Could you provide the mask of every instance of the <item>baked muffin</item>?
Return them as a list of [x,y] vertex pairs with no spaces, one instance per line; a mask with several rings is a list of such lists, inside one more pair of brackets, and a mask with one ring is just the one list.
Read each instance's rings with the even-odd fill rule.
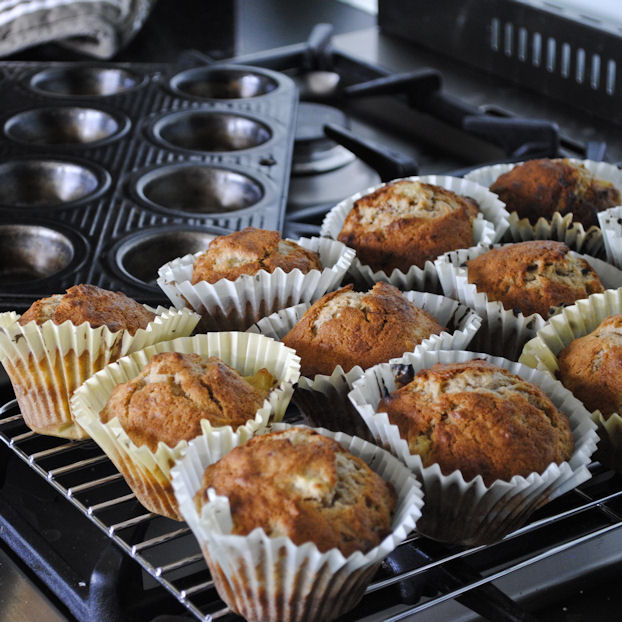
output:
[[322,270],[318,253],[310,251],[291,241],[283,240],[278,232],[250,227],[230,234],[216,237],[210,244],[208,249],[195,260],[192,275],[192,285],[202,281],[214,284],[221,279],[234,280],[245,274],[251,275],[263,270],[271,273],[279,267],[286,273],[298,268],[303,274],[315,269]]
[[154,453],[160,441],[173,448],[182,440],[188,441],[201,434],[201,419],[207,419],[214,427],[231,426],[235,429],[253,418],[274,386],[275,379],[264,367],[251,377],[243,377],[237,371],[214,356],[205,357],[192,353],[165,352],[155,355],[141,373],[129,382],[118,385],[113,391],[100,416],[103,424],[117,417],[124,430],[137,446],[145,445]]
[[569,249],[564,243],[546,240],[539,240],[506,245],[489,251],[467,262],[468,281],[476,286],[478,291],[485,292],[491,301],[500,301],[506,309],[516,309],[526,316],[536,313],[547,319],[552,308],[572,303],[591,294],[604,291],[604,287],[596,273],[587,261],[570,253]]
[[527,476],[533,472],[541,473],[552,463],[562,463],[571,457],[575,445],[567,417],[557,409],[551,400],[539,387],[500,367],[478,359],[464,362],[445,364],[435,364],[432,368],[420,370],[412,381],[380,401],[376,412],[387,412],[390,422],[399,428],[400,436],[407,441],[410,453],[419,455],[425,467],[437,462],[444,476],[459,469],[467,482],[480,474],[485,484],[489,485],[496,480],[509,480],[515,475]]
[[622,412],[622,313],[605,318],[598,327],[590,333],[574,340],[559,353],[558,360],[559,369],[558,376],[561,381],[590,411],[599,410],[606,419],[614,413]]
[[556,211],[565,215],[572,212],[574,221],[581,223],[586,228],[598,225],[597,213],[621,203],[620,192],[611,182],[596,178],[583,164],[572,162],[566,159],[539,159],[528,161],[515,167],[498,177],[489,188],[506,204],[509,211],[516,211],[521,218],[527,218],[533,225],[541,216],[549,220]]
[[58,294],[35,301],[27,311],[20,317],[19,322],[22,326],[31,321],[41,324],[51,319],[55,324],[61,324],[67,320],[77,326],[87,321],[92,328],[106,326],[113,332],[125,329],[133,336],[138,329],[146,328],[149,323],[155,319],[155,314],[142,305],[120,292],[112,292],[93,285],[79,284],[68,289],[64,295]]
[[355,201],[338,236],[338,240],[355,249],[360,262],[389,274],[396,268],[406,273],[413,265],[423,268],[425,263],[448,251],[473,246],[473,221],[479,213],[478,203],[471,198],[457,194],[442,187],[417,181],[401,180],[381,187]]
[[291,428],[284,431],[257,436],[241,446],[234,449],[205,471],[201,487],[193,497],[200,515],[201,506],[207,499],[207,488],[214,488],[217,494],[228,497],[233,521],[232,534],[246,535],[260,526],[271,537],[287,536],[297,545],[313,541],[322,553],[337,547],[346,557],[357,551],[366,552],[379,544],[390,532],[397,497],[393,486],[378,475],[362,460],[344,449],[335,441],[308,428]]
[[413,350],[417,344],[432,334],[439,334],[443,329],[433,316],[409,302],[396,287],[379,281],[369,292],[354,292],[352,284],[326,295],[314,303],[282,340],[289,347],[294,348],[301,359],[301,374],[308,377],[318,374],[330,375],[338,364],[346,372],[359,364],[363,369]]

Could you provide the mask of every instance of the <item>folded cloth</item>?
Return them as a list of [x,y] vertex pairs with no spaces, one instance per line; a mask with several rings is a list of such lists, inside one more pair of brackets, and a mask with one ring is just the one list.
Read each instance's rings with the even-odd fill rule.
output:
[[156,0],[0,0],[0,56],[5,56],[25,48],[53,41],[90,56],[104,59],[112,56],[127,43],[142,26]]

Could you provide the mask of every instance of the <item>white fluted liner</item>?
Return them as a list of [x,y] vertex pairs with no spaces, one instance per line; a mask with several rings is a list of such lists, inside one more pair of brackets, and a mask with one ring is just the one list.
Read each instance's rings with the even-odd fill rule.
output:
[[[357,365],[346,373],[339,364],[330,375],[318,374],[312,378],[301,376],[293,398],[294,402],[310,423],[337,431],[341,431],[371,440],[368,430],[346,396],[354,383],[362,374],[364,369]],[[431,314],[444,327],[452,325],[453,331],[444,330],[440,335],[432,335],[421,342],[420,347],[431,350],[466,349],[480,327],[481,319],[476,313],[466,306],[446,297],[422,292],[410,291],[401,293],[412,303]],[[262,319],[247,330],[266,335],[275,339],[282,339],[293,327],[309,308],[311,304],[301,304],[280,311]]]
[[[574,340],[591,332],[607,317],[622,313],[622,288],[591,295],[586,299],[579,301],[574,305],[564,308],[560,314],[553,317],[538,331],[536,336],[525,344],[519,362],[529,366],[549,373],[554,377],[559,369],[558,354]],[[599,444],[597,457],[601,461],[618,471],[622,472],[622,413],[613,413],[606,419],[599,410],[592,412],[592,417],[598,426]]]
[[[474,243],[490,244],[500,241],[509,225],[509,215],[503,203],[485,187],[478,184],[461,178],[438,175],[429,175],[403,178],[408,181],[418,181],[440,186],[459,194],[470,197],[478,202],[481,213],[474,221],[473,226]],[[438,279],[432,261],[426,262],[423,269],[413,265],[406,273],[398,269],[393,270],[390,275],[383,271],[374,271],[370,266],[362,264],[355,256],[349,269],[349,273],[356,282],[371,285],[379,281],[384,281],[404,290],[416,290],[440,291]],[[355,201],[387,184],[381,184],[369,188],[350,197],[339,203],[325,216],[320,234],[336,240]],[[397,179],[389,183],[403,180]]]
[[295,242],[304,248],[318,253],[324,270],[312,270],[306,274],[297,269],[287,273],[278,267],[272,274],[262,270],[254,275],[243,275],[235,280],[222,279],[212,284],[203,281],[193,285],[191,281],[194,262],[201,252],[176,259],[159,268],[158,284],[176,308],[190,307],[203,317],[201,325],[205,330],[243,330],[266,315],[283,308],[302,302],[312,302],[339,286],[355,255],[353,250],[334,240],[316,237],[312,238],[301,238]]
[[157,315],[146,328],[137,330],[133,336],[125,330],[113,332],[105,326],[93,328],[86,322],[77,326],[68,321],[58,325],[50,320],[40,325],[33,321],[21,326],[18,321],[21,316],[14,312],[0,313],[0,359],[10,377],[24,420],[29,427],[38,433],[76,439],[88,437],[86,432],[77,425],[71,415],[69,400],[74,391],[89,377],[109,363],[129,353],[158,342],[188,335],[192,332],[199,320],[199,316],[187,309],[178,310],[159,307],[153,310]]
[[[243,443],[272,419],[278,421],[282,419],[293,392],[293,385],[299,378],[299,359],[293,350],[270,338],[250,333],[223,332],[178,339],[157,344],[123,358],[100,371],[88,380],[75,392],[70,402],[74,417],[104,451],[123,475],[140,502],[151,511],[180,520],[170,481],[170,469],[174,462],[184,454],[188,443],[182,440],[173,448],[160,442],[155,452],[144,446],[136,446],[126,433],[116,417],[107,423],[101,421],[100,414],[115,387],[136,377],[156,353],[165,352],[195,353],[206,356],[216,356],[245,376],[252,375],[264,367],[277,379],[277,384],[254,417],[235,430]],[[201,420],[202,433],[207,439],[224,428],[213,427],[208,420]]]
[[[354,607],[360,599],[382,560],[412,531],[421,513],[422,500],[420,485],[405,466],[384,450],[358,438],[319,429],[320,433],[335,439],[346,449],[366,462],[374,471],[393,484],[398,494],[397,506],[392,525],[392,533],[368,553],[356,552],[346,558],[337,548],[321,554],[312,542],[297,546],[287,537],[269,538],[261,527],[244,536],[231,534],[232,519],[227,498],[210,494],[209,501],[199,513],[192,499],[200,487],[204,469],[224,455],[221,446],[209,445],[204,437],[192,441],[184,458],[176,464],[172,472],[173,485],[181,513],[200,544],[220,596],[234,610],[251,622],[313,622],[334,619]],[[238,444],[238,440],[227,431],[221,444],[225,452]],[[281,423],[272,429],[278,430],[291,427]]]
[[[471,344],[471,348],[483,350],[491,354],[503,356],[512,360],[517,360],[525,343],[535,336],[536,332],[545,325],[546,319],[537,313],[527,316],[519,312],[505,309],[500,301],[489,301],[486,292],[478,292],[475,284],[469,283],[466,262],[475,258],[489,251],[491,247],[477,246],[448,253],[438,258],[434,263],[445,295],[456,299],[475,310],[482,318],[482,327]],[[573,252],[574,255],[584,259],[593,267],[606,289],[622,287],[622,270],[603,261],[588,255],[580,255]],[[494,245],[495,248],[503,245]]]
[[[387,448],[404,462],[423,483],[425,506],[417,529],[433,539],[470,545],[493,542],[521,526],[532,512],[554,498],[570,490],[591,477],[587,466],[595,449],[597,437],[594,424],[584,406],[567,390],[548,374],[502,358],[466,351],[434,351],[417,350],[405,355],[401,360],[372,367],[355,383],[349,397],[370,429],[377,443]],[[509,481],[497,480],[487,487],[480,475],[466,482],[459,470],[443,476],[438,463],[424,468],[420,456],[410,454],[407,442],[400,437],[397,426],[391,424],[386,412],[375,412],[381,399],[396,390],[395,376],[404,372],[404,366],[411,366],[414,373],[438,363],[463,362],[474,358],[483,358],[539,386],[569,419],[575,443],[575,447],[570,460],[559,465],[553,463],[541,474],[533,473],[527,477],[515,476]]]
[[[574,222],[571,214],[562,217],[558,212],[549,220],[541,217],[533,226],[527,218],[519,219],[517,212],[511,212],[509,218],[509,227],[505,240],[517,242],[538,239],[550,239],[564,242],[575,251],[596,256],[602,255],[604,242],[602,231],[597,227],[593,226],[586,231],[582,224],[578,222]],[[583,164],[595,177],[612,182],[622,193],[622,171],[612,164],[588,160],[570,159],[571,162]],[[501,175],[511,170],[523,162],[487,166],[476,169],[465,175],[465,179],[471,180],[488,188]]]
[[622,206],[616,206],[603,211],[598,214],[598,218],[603,238],[607,259],[608,262],[622,269]]

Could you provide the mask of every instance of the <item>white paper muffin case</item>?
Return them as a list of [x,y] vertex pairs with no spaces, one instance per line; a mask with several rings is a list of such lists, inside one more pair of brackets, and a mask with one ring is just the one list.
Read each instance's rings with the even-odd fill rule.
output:
[[[505,359],[467,351],[433,351],[417,350],[398,360],[372,367],[355,383],[349,397],[369,427],[377,443],[387,448],[407,465],[423,484],[425,503],[422,517],[416,526],[419,532],[434,539],[467,545],[478,545],[496,541],[522,525],[533,511],[590,478],[591,474],[587,467],[596,446],[597,437],[594,424],[584,406],[568,391],[548,374]],[[406,367],[412,374],[438,363],[449,363],[466,361],[474,358],[485,358],[491,363],[504,368],[539,386],[569,419],[575,443],[575,447],[570,460],[559,465],[552,463],[542,474],[532,473],[527,477],[515,476],[509,481],[497,480],[487,487],[480,475],[466,483],[459,469],[444,476],[437,463],[424,468],[420,456],[410,454],[407,442],[400,437],[397,426],[390,424],[387,413],[375,413],[381,399],[396,389],[396,376],[404,375]]]
[[193,264],[201,252],[176,259],[159,268],[158,284],[177,309],[190,307],[202,316],[200,326],[204,331],[244,330],[263,317],[275,311],[302,302],[313,302],[329,291],[338,288],[355,255],[353,250],[334,240],[315,237],[296,240],[303,248],[319,253],[323,271],[312,270],[304,275],[299,269],[286,273],[278,267],[272,274],[263,270],[254,275],[243,275],[235,280],[222,279],[212,284],[203,281],[196,284],[191,284]]
[[[231,534],[232,520],[227,497],[211,494],[209,502],[198,512],[192,499],[200,487],[204,469],[224,455],[219,446],[209,446],[204,437],[198,438],[190,443],[186,455],[172,470],[173,485],[181,513],[200,544],[220,596],[233,609],[250,622],[305,622],[328,621],[338,617],[355,606],[362,596],[383,558],[392,552],[412,531],[421,513],[422,500],[420,486],[406,467],[387,452],[358,438],[319,429],[320,433],[335,439],[345,448],[362,459],[376,472],[393,484],[398,494],[397,506],[392,525],[392,533],[368,553],[356,552],[346,558],[337,548],[321,553],[312,542],[297,547],[288,537],[269,538],[261,527],[244,536]],[[228,431],[222,443],[226,452],[238,442]],[[285,429],[291,426],[279,424],[273,430]]]
[[617,267],[622,269],[622,206],[616,206],[598,213],[598,218],[603,238],[606,253],[607,261]]
[[[559,369],[558,354],[575,339],[582,337],[593,331],[608,316],[622,313],[622,288],[614,290],[609,290],[601,294],[594,294],[589,297],[563,309],[561,313],[551,318],[525,346],[519,360],[523,364],[545,371],[555,376]],[[591,416],[598,426],[597,430],[599,437],[598,451],[595,457],[608,466],[622,473],[622,413],[614,413],[606,419],[597,409]]]
[[33,430],[39,433],[73,439],[88,438],[86,432],[76,424],[71,415],[69,400],[76,388],[97,371],[122,356],[158,342],[189,335],[199,320],[199,316],[187,309],[181,311],[159,307],[153,310],[156,314],[155,319],[144,329],[137,330],[133,336],[126,330],[112,332],[105,326],[93,328],[86,322],[77,326],[68,321],[58,325],[50,320],[40,325],[33,321],[21,326],[18,321],[21,316],[13,311],[0,314],[0,359],[10,377],[25,423]]
[[[478,246],[447,253],[436,260],[435,264],[444,293],[448,297],[455,298],[476,311],[482,318],[482,326],[473,340],[470,347],[513,360],[518,360],[524,344],[535,336],[537,331],[544,326],[546,319],[537,313],[527,316],[515,310],[506,310],[500,301],[489,301],[486,293],[477,291],[476,285],[468,282],[466,262],[502,245]],[[593,267],[606,289],[622,287],[622,270],[592,256],[573,254],[584,259]]]
[[[575,251],[599,257],[604,253],[604,244],[603,235],[598,227],[593,226],[586,231],[581,223],[573,221],[572,214],[562,215],[557,213],[549,220],[541,217],[533,226],[527,218],[519,219],[517,212],[511,212],[509,219],[509,228],[504,239],[508,241],[520,242],[536,239],[550,239],[564,242]],[[622,172],[617,166],[608,163],[589,160],[570,159],[571,162],[581,163],[597,178],[609,181],[622,193]],[[482,167],[474,170],[465,175],[465,179],[476,182],[488,188],[500,176],[522,163],[500,164]]]
[[[294,402],[310,424],[372,440],[368,429],[348,399],[347,394],[352,388],[353,382],[362,375],[363,369],[357,365],[346,373],[341,366],[337,366],[330,376],[319,374],[311,378],[301,376],[293,397]],[[481,325],[481,319],[474,311],[454,300],[442,296],[426,293],[411,291],[402,293],[412,303],[433,315],[440,324],[447,329],[438,335],[433,335],[422,341],[419,347],[432,350],[466,349]],[[290,331],[311,305],[301,304],[283,310],[264,318],[250,328],[249,331],[263,334],[276,339],[281,339]]]
[[[405,180],[422,182],[440,186],[459,194],[470,197],[476,200],[482,213],[474,222],[473,227],[474,244],[490,244],[500,241],[509,225],[509,215],[503,203],[485,187],[458,177],[435,175],[409,177],[395,180],[389,183]],[[393,270],[390,275],[383,271],[374,271],[370,266],[362,264],[355,256],[348,273],[358,286],[371,285],[379,281],[385,281],[403,290],[416,290],[440,293],[439,281],[432,261],[426,262],[423,269],[413,266],[405,273],[398,269]],[[337,239],[347,216],[356,200],[388,184],[379,184],[356,194],[337,204],[324,218],[320,235]]]
[[[270,338],[248,333],[224,332],[177,339],[157,344],[123,358],[94,375],[75,392],[70,404],[74,417],[104,451],[122,474],[140,502],[150,511],[180,520],[170,481],[170,470],[175,460],[184,454],[188,443],[182,440],[173,448],[160,442],[155,453],[146,446],[135,446],[116,417],[107,423],[101,423],[100,414],[115,387],[136,377],[156,353],[167,352],[197,353],[206,356],[216,356],[245,376],[252,375],[264,367],[277,379],[277,384],[254,417],[235,431],[243,443],[271,420],[278,421],[282,419],[293,392],[293,385],[299,378],[299,359],[293,350]],[[212,427],[208,420],[201,420],[202,434],[209,440],[214,433],[226,428]]]

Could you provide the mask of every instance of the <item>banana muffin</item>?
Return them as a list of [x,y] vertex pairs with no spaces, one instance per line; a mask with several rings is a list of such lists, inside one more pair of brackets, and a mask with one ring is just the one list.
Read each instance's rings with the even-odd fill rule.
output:
[[548,396],[537,386],[504,369],[482,360],[475,359],[465,362],[435,365],[428,369],[420,370],[412,381],[380,401],[376,412],[387,412],[391,423],[398,426],[400,435],[408,444],[410,453],[420,455],[424,468],[438,462],[444,476],[459,469],[467,482],[480,474],[488,486],[495,480],[509,480],[515,475],[527,476],[533,472],[541,473],[552,463],[562,463],[571,457],[574,445],[573,437],[567,417],[557,409]]
[[301,373],[310,378],[318,374],[330,375],[338,364],[347,372],[358,364],[364,369],[414,350],[417,344],[432,334],[440,334],[443,329],[433,316],[411,303],[395,286],[379,281],[369,292],[354,292],[352,284],[326,295],[313,304],[282,340],[285,345],[294,349],[301,358]]
[[583,164],[572,162],[566,159],[540,159],[528,161],[513,168],[496,179],[489,188],[506,204],[508,211],[515,211],[522,218],[527,218],[533,225],[541,216],[549,220],[556,211],[564,215],[573,213],[573,220],[582,224],[585,228],[598,225],[597,212],[621,204],[620,192],[611,182],[596,178]]
[[395,489],[362,460],[344,449],[337,442],[310,429],[293,427],[284,431],[255,436],[245,444],[234,449],[205,470],[201,486],[193,498],[199,513],[207,497],[207,490],[212,487],[217,494],[228,497],[233,521],[232,534],[245,535],[260,526],[270,537],[288,536],[297,546],[312,541],[322,553],[337,547],[346,557],[357,551],[367,552],[379,544],[390,532],[397,501]]
[[215,427],[231,426],[235,429],[253,418],[274,386],[275,379],[264,367],[251,377],[243,377],[234,369],[216,357],[176,352],[163,352],[153,356],[150,362],[136,378],[115,388],[100,416],[103,424],[116,417],[127,434],[137,446],[145,445],[152,451],[156,451],[159,441],[173,448],[182,440],[190,440],[201,434],[201,420],[206,419]]
[[571,342],[558,356],[559,371],[558,376],[561,381],[590,411],[599,410],[606,419],[614,413],[622,412],[622,314],[617,314],[606,318],[594,331]]
[[338,240],[356,250],[358,259],[376,271],[382,270],[389,275],[395,268],[406,272],[414,265],[423,268],[425,263],[448,251],[473,246],[473,221],[479,213],[479,207],[476,201],[441,187],[417,181],[402,180],[385,185],[355,201],[338,236]]
[[79,284],[68,289],[65,294],[58,294],[35,301],[31,306],[19,319],[19,324],[23,326],[33,320],[39,325],[51,319],[55,324],[61,324],[66,321],[70,321],[77,326],[87,321],[92,329],[105,325],[113,332],[125,329],[133,336],[138,329],[145,328],[155,318],[155,314],[142,305],[120,292],[112,292],[93,285]]
[[585,259],[573,255],[567,246],[561,242],[545,240],[539,240],[506,245],[489,251],[467,262],[468,281],[476,286],[478,291],[485,292],[491,301],[500,301],[505,309],[516,309],[526,316],[536,313],[547,319],[553,308],[573,303],[594,293],[603,292],[604,288],[597,274]]
[[272,273],[279,267],[286,273],[298,268],[303,274],[315,269],[322,271],[322,267],[318,253],[305,249],[294,242],[281,239],[279,232],[249,227],[230,234],[216,237],[210,244],[208,249],[195,260],[192,275],[192,285],[202,281],[214,284],[221,279],[234,280],[245,274],[251,275],[263,270]]

